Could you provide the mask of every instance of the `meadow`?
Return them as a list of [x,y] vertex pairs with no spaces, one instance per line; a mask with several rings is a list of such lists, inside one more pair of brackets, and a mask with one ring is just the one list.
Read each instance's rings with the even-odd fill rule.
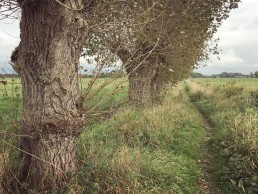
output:
[[193,81],[196,82],[203,84],[210,84],[216,86],[222,86],[228,83],[233,83],[237,86],[242,86],[247,90],[257,90],[258,88],[258,79],[252,78],[194,78]]
[[224,193],[258,193],[258,165],[257,161],[258,155],[258,113],[257,109],[258,105],[258,79],[193,79],[187,81],[186,88],[192,101],[209,121],[213,127],[212,137],[210,140],[210,150],[213,156],[211,163],[214,169],[219,169],[213,172],[213,176],[219,186],[223,187]]
[[[138,106],[128,103],[127,82],[121,79],[110,84],[93,97],[89,97],[84,106],[89,108],[98,105],[96,109],[87,113],[90,120],[79,138],[77,151],[78,163],[78,173],[66,187],[58,193],[187,193],[203,193],[207,192],[220,193],[257,193],[257,184],[258,128],[257,106],[254,95],[258,85],[257,79],[239,79],[235,84],[236,80],[202,79],[191,79],[183,82],[177,87],[170,88],[160,95],[157,102]],[[21,86],[18,79],[7,78],[8,85],[0,85],[0,134],[1,138],[0,161],[0,178],[2,190],[11,193],[17,188],[23,184],[18,181],[19,157],[20,152],[17,148],[21,132],[19,124],[22,105]],[[94,94],[106,80],[99,79],[90,94]],[[208,131],[204,119],[208,120],[212,127],[211,137],[207,140]],[[89,84],[89,78],[81,81],[82,86]],[[207,162],[207,170],[201,163]],[[211,158],[206,157],[211,154]]]

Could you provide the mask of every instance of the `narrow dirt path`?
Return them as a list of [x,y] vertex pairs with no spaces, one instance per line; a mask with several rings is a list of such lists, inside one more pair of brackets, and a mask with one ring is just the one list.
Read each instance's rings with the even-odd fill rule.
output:
[[199,115],[202,121],[203,127],[204,127],[206,131],[206,135],[204,139],[203,147],[202,148],[202,152],[198,161],[199,166],[201,170],[201,174],[199,178],[199,185],[201,190],[203,194],[220,194],[221,192],[214,184],[211,179],[212,175],[212,168],[210,164],[212,158],[212,154],[210,150],[210,148],[209,141],[212,136],[212,127],[208,120],[205,116],[194,104],[191,100],[187,92],[186,91],[184,92],[190,103],[194,108],[195,110]]
[[209,122],[201,112],[197,109],[196,109],[198,112],[202,120],[203,126],[205,127],[206,131],[206,137],[205,137],[201,155],[199,160],[198,161],[200,167],[202,171],[199,180],[200,187],[203,194],[217,194],[221,193],[214,185],[214,183],[212,183],[211,176],[212,167],[211,167],[210,163],[212,156],[209,149],[210,145],[208,145],[208,143],[212,135],[212,128]]

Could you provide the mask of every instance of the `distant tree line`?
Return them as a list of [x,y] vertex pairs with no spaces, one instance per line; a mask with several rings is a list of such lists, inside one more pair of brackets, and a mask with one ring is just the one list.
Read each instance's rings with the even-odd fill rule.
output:
[[15,78],[18,77],[20,76],[17,74],[0,74],[0,78],[9,77],[7,78],[13,77]]
[[[106,72],[100,72],[98,77],[100,78],[104,78],[113,77],[120,78],[126,76],[126,73],[121,70],[114,70],[110,72],[104,71]],[[17,78],[20,76],[17,74],[0,74],[0,78]],[[81,78],[93,78],[94,76],[94,74],[80,74]]]
[[[121,78],[126,76],[126,74],[123,70],[119,69],[117,70],[112,70],[111,72],[107,71],[100,72],[98,78],[105,78],[112,77]],[[95,75],[92,73],[88,74],[80,74],[81,78],[93,78]]]
[[254,71],[256,72],[252,72],[249,74],[235,73],[223,72],[219,74],[205,75],[202,74],[197,72],[192,72],[191,77],[194,78],[258,78],[258,71]]
[[258,71],[253,72],[255,73],[250,73],[250,77],[253,78],[258,78]]

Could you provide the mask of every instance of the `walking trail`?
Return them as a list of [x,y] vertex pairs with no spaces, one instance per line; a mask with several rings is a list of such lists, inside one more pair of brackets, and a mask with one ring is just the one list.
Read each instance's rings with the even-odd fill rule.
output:
[[210,152],[210,145],[208,145],[208,143],[212,135],[212,128],[209,122],[201,112],[197,109],[202,120],[203,126],[205,127],[206,131],[206,137],[205,137],[201,155],[199,161],[198,159],[198,163],[201,169],[201,175],[199,178],[199,182],[201,190],[203,194],[217,194],[221,193],[218,188],[217,189],[211,179],[212,175],[211,176],[212,170],[212,166],[211,168],[210,162],[212,158],[212,156]]
[[220,194],[221,192],[214,184],[211,179],[212,175],[212,170],[213,170],[210,164],[212,158],[212,154],[210,148],[209,141],[213,134],[212,133],[212,129],[211,125],[208,120],[205,116],[192,102],[186,91],[185,94],[189,101],[192,105],[197,113],[198,113],[202,121],[203,127],[205,128],[206,134],[205,138],[204,139],[204,143],[202,147],[202,152],[198,161],[198,164],[201,170],[201,174],[199,178],[199,185],[201,190],[203,194]]

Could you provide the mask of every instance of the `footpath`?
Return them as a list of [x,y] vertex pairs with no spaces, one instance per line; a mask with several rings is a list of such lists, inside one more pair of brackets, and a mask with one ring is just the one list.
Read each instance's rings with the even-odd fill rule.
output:
[[199,110],[191,100],[187,92],[185,90],[185,95],[186,95],[190,103],[194,108],[194,109],[198,114],[199,115],[206,132],[205,138],[203,140],[204,142],[202,147],[202,151],[199,158],[198,163],[201,170],[201,175],[199,178],[199,185],[201,190],[203,194],[218,194],[222,193],[215,185],[212,180],[212,172],[213,170],[211,165],[212,155],[211,148],[209,144],[209,141],[213,134],[212,131],[213,129],[210,123],[203,113]]

